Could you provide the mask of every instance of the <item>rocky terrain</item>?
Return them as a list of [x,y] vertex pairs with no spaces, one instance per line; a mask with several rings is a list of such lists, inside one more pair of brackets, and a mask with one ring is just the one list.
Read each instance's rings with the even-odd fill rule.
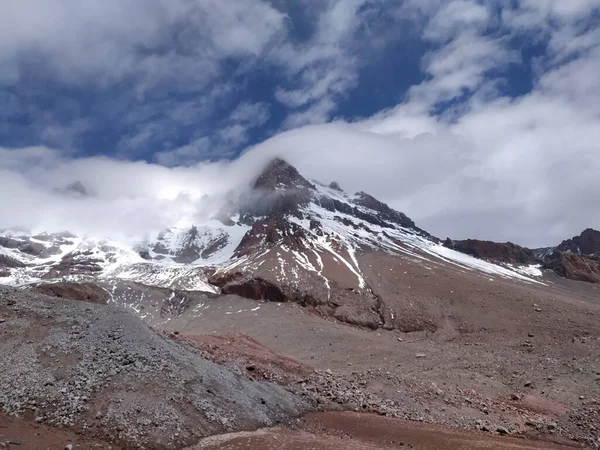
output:
[[2,287],[0,295],[0,408],[9,415],[16,415],[42,424],[79,430],[88,436],[129,448],[177,448],[194,443],[201,437],[227,431],[275,424],[309,410],[309,403],[273,384],[262,382],[252,382],[200,357],[186,348],[162,337],[149,329],[134,316],[110,307],[90,303],[67,301]]
[[[0,407],[13,430],[37,428],[39,436],[74,432],[90,448],[232,448],[445,448],[446,439],[466,448],[600,448],[600,254],[600,232],[590,229],[556,247],[529,249],[514,244],[472,240],[443,242],[418,227],[409,217],[365,193],[347,194],[339,185],[308,180],[283,160],[275,159],[242,194],[236,195],[211,219],[191,227],[166,229],[150,240],[122,242],[64,233],[33,233],[20,229],[0,232],[0,283],[12,287],[0,288]],[[65,189],[83,203],[92,194],[80,183]],[[515,441],[507,435],[543,441]]]
[[475,239],[452,241],[454,240],[447,239],[444,246],[478,258],[491,260],[496,262],[521,265],[526,265],[539,264],[540,260],[532,250],[520,246],[512,243],[498,243],[489,241],[473,240]]
[[580,235],[564,241],[559,246],[535,249],[530,249],[511,243],[503,243],[475,240],[454,241],[448,238],[445,242],[445,246],[457,251],[496,263],[505,263],[513,265],[537,265],[541,268],[551,270],[562,277],[573,280],[594,283],[600,283],[600,231],[592,229],[586,229]]

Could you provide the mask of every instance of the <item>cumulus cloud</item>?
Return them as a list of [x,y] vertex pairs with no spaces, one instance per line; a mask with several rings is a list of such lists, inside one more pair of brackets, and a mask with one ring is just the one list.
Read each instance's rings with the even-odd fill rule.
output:
[[7,73],[20,74],[32,55],[45,59],[46,66],[62,79],[71,82],[114,82],[135,74],[143,78],[138,87],[143,90],[161,82],[175,81],[203,83],[218,71],[218,62],[230,56],[254,56],[261,53],[267,44],[282,31],[284,16],[266,2],[259,0],[225,3],[214,0],[107,0],[100,2],[89,0],[69,0],[50,3],[43,0],[25,0],[17,2],[0,2],[0,60],[8,64]]

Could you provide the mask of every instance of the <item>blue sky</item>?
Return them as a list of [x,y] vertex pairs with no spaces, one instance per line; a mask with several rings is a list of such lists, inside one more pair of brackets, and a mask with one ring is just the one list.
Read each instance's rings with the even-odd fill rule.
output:
[[[84,155],[109,155],[130,159],[161,160],[156,155],[194,144],[197,150],[191,158],[173,159],[172,164],[233,157],[249,145],[258,143],[284,129],[336,119],[354,120],[367,117],[401,103],[410,87],[424,81],[428,75],[422,65],[423,57],[440,46],[440,42],[424,36],[429,16],[408,2],[351,0],[311,2],[253,2],[271,12],[250,24],[240,17],[222,18],[222,10],[211,13],[224,22],[223,27],[239,28],[240,40],[260,28],[272,28],[257,44],[232,43],[231,48],[219,49],[216,37],[193,29],[203,26],[203,19],[191,20],[181,17],[169,24],[154,23],[160,13],[143,18],[150,23],[139,28],[157,27],[146,39],[130,36],[129,49],[110,49],[111,45],[119,46],[120,32],[107,26],[114,14],[136,17],[136,7],[161,7],[160,2],[132,2],[98,11],[107,15],[105,21],[81,14],[86,19],[79,27],[60,22],[70,20],[68,6],[83,9],[88,1],[76,6],[63,1],[65,10],[39,39],[57,39],[56,48],[44,50],[42,42],[32,42],[16,51],[11,61],[19,75],[5,81],[0,93],[4,106],[0,144],[12,147],[43,145],[65,149]],[[531,36],[511,36],[498,24],[486,24],[483,36],[505,35],[521,57],[494,69],[494,76],[504,76],[502,89],[509,95],[520,95],[532,90],[531,54],[542,57],[550,35],[539,36],[540,42],[530,42]],[[61,55],[61,32],[69,39],[78,39],[87,27],[86,21],[101,34]],[[232,5],[198,1],[189,11],[210,16],[206,9],[231,9]],[[433,106],[437,115],[468,97],[464,96]],[[120,56],[130,61],[131,67],[111,67]],[[252,117],[236,121],[240,108]],[[478,6],[462,2],[463,14]],[[500,20],[499,13],[490,7],[490,14]],[[34,7],[36,3],[29,1],[20,8]],[[94,62],[80,56],[88,51]],[[204,54],[204,46],[216,48]],[[69,32],[62,30],[66,26],[75,28]],[[211,74],[202,74],[207,66]]]
[[[600,0],[294,0],[103,0],[64,0],[52,3],[42,0],[0,3],[0,148],[6,153],[4,167],[30,184],[57,184],[59,179],[31,180],[37,166],[62,173],[61,164],[89,165],[100,155],[122,169],[141,160],[154,170],[215,167],[261,166],[256,162],[275,154],[288,158],[311,176],[338,179],[352,190],[364,189],[377,195],[441,236],[476,237],[541,244],[591,226],[600,227],[597,188],[600,105]],[[554,181],[559,177],[569,181],[559,189]],[[548,238],[538,238],[543,227]]]
[[[222,18],[222,10],[211,13],[233,34],[254,36],[255,29],[270,28],[272,32],[244,48],[244,42],[230,44],[231,48],[219,49],[218,37],[193,30],[186,37],[185,30],[203,26],[203,19],[187,21],[183,16],[167,25],[155,25],[150,16],[148,27],[158,27],[146,42],[130,35],[129,49],[114,49],[106,55],[106,46],[119,45],[119,33],[102,23],[89,25],[105,35],[77,45],[61,55],[62,33],[74,39],[87,28],[84,22],[80,28],[66,23],[70,18],[66,8],[49,27],[48,35],[37,39],[56,39],[56,49],[43,49],[44,43],[27,42],[10,60],[19,76],[6,80],[0,91],[5,106],[0,131],[0,144],[12,147],[39,145],[68,149],[80,155],[112,155],[120,158],[158,160],[157,154],[195,144],[197,150],[192,157],[170,162],[174,164],[233,157],[250,144],[255,144],[282,130],[311,123],[326,122],[334,118],[354,119],[368,116],[399,103],[410,86],[425,79],[419,62],[430,46],[419,37],[420,22],[398,17],[400,4],[363,1],[331,2],[257,2],[254,7],[261,4],[271,13],[250,24],[240,17]],[[137,16],[134,7],[159,6],[160,2],[130,2],[123,6],[100,13]],[[191,11],[211,16],[201,7],[228,10],[231,5],[199,1]],[[130,60],[131,67],[110,67],[120,57]],[[88,51],[95,60],[91,62],[80,54]],[[249,113],[249,118],[238,117],[236,111]],[[62,30],[64,26],[75,28],[69,33]],[[204,46],[216,47],[204,54]],[[151,64],[161,64],[160,70]]]

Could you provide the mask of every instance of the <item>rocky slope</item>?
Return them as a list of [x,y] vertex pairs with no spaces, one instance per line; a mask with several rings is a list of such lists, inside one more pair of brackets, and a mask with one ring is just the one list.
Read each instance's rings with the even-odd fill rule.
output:
[[450,248],[475,257],[501,263],[505,263],[519,265],[532,265],[539,264],[540,260],[532,250],[509,242],[505,243],[501,243],[471,239],[465,240],[453,240],[447,239],[444,245]]
[[63,300],[29,292],[20,292],[10,288],[0,288],[0,407],[4,412],[53,426],[65,426],[81,430],[88,436],[134,448],[178,448],[195,443],[201,437],[227,431],[274,424],[308,410],[308,403],[277,386],[264,382],[252,382],[200,357],[197,353],[157,334],[132,315],[107,306]]
[[580,235],[564,241],[550,252],[549,251],[544,259],[544,267],[552,270],[559,275],[572,280],[596,283],[600,283],[600,231],[592,229],[586,229]]

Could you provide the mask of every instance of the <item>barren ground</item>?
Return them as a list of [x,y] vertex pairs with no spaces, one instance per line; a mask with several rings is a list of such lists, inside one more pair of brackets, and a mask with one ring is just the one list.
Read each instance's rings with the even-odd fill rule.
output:
[[[442,265],[426,268],[421,263],[374,254],[363,257],[362,266],[371,258],[373,269],[368,275],[371,286],[392,301],[395,310],[410,320],[435,319],[440,325],[435,332],[419,331],[408,333],[366,330],[323,319],[294,304],[261,303],[232,296],[221,297],[210,302],[196,315],[183,315],[167,324],[166,330],[179,332],[181,337],[233,333],[242,333],[277,353],[293,358],[320,371],[317,380],[307,379],[304,388],[346,407],[377,412],[392,416],[471,429],[481,429],[493,434],[506,430],[510,434],[582,443],[595,448],[600,446],[600,300],[599,287],[550,277],[544,280],[545,286],[498,279]],[[360,405],[366,396],[370,399],[368,405]],[[324,387],[313,387],[314,383],[324,383]]]

